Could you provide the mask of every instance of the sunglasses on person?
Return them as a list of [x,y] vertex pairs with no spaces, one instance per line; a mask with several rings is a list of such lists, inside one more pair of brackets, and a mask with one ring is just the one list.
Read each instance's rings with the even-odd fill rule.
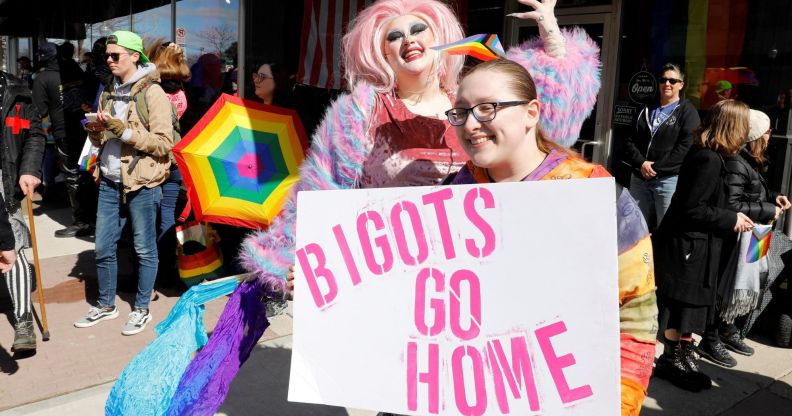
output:
[[475,119],[480,122],[486,122],[491,121],[495,118],[498,108],[527,104],[531,101],[507,101],[505,102],[495,102],[481,103],[469,108],[453,108],[445,112],[450,124],[454,126],[459,126],[464,125],[468,117],[468,115],[472,113]]
[[114,62],[118,62],[120,58],[120,55],[130,55],[133,53],[129,53],[123,52],[125,53],[106,53],[104,54],[105,60],[110,59]]
[[252,75],[254,82],[261,82],[267,79],[273,78],[272,76],[265,73],[255,73],[255,71]]
[[674,78],[670,78],[663,77],[659,78],[659,82],[661,85],[666,83],[667,82],[671,84],[671,85],[675,85],[678,83],[683,82],[683,80]]

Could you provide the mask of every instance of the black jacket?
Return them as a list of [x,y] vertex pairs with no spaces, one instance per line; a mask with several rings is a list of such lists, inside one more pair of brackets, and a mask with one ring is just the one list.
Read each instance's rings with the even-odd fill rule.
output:
[[733,229],[736,222],[736,213],[727,207],[723,182],[724,162],[720,155],[712,150],[694,145],[682,163],[676,189],[667,212],[652,238],[655,257],[655,274],[658,288],[657,293],[661,297],[694,305],[713,305],[715,298],[720,265],[720,253],[724,239],[737,239]]
[[50,130],[55,138],[61,139],[66,137],[65,122],[63,106],[63,99],[61,93],[61,78],[57,61],[54,60],[47,63],[45,67],[38,71],[34,80],[32,89],[33,95],[33,101],[39,112],[40,119],[49,115],[50,121]]
[[2,132],[2,150],[0,154],[0,162],[3,174],[2,179],[6,197],[5,201],[8,212],[14,212],[23,196],[18,185],[20,175],[27,174],[41,178],[41,170],[46,139],[42,129],[39,116],[26,83],[11,75],[0,71],[0,83],[2,94],[0,112],[0,128]]
[[640,179],[640,166],[647,160],[655,162],[653,168],[659,177],[673,176],[679,174],[680,167],[693,142],[693,130],[700,125],[700,119],[697,111],[688,99],[681,99],[680,103],[667,119],[659,126],[653,136],[649,127],[650,123],[651,109],[646,106],[639,114],[633,134],[626,140],[624,160],[637,172]]
[[2,194],[0,194],[0,250],[5,251],[15,250],[15,239],[9,219],[9,215],[3,199]]
[[742,212],[754,221],[767,224],[775,218],[775,199],[777,195],[769,191],[764,179],[759,172],[754,159],[747,150],[743,149],[739,154],[725,159],[726,172],[726,191],[728,203],[731,209]]

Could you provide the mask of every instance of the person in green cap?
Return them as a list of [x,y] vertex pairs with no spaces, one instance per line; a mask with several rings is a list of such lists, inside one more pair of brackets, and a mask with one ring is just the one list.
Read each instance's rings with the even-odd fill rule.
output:
[[88,314],[74,323],[77,328],[90,327],[102,321],[118,317],[119,313],[115,305],[117,278],[117,244],[126,222],[131,221],[134,248],[137,254],[138,288],[134,307],[122,332],[125,336],[141,332],[152,319],[149,306],[158,266],[156,217],[158,204],[161,197],[161,184],[168,178],[170,163],[169,154],[173,145],[172,105],[160,85],[160,78],[157,70],[145,54],[142,40],[137,34],[126,31],[116,31],[107,38],[105,58],[113,75],[111,85],[102,93],[96,119],[85,125],[93,144],[100,148],[95,174],[99,183],[99,195],[96,228],[96,258],[99,292],[98,305],[89,309]]
[[716,89],[715,90],[720,100],[728,99],[732,98],[733,88],[732,84],[727,80],[718,80],[715,85]]

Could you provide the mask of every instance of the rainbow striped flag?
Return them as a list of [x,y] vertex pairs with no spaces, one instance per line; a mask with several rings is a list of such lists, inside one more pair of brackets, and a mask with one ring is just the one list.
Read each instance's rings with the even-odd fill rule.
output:
[[454,55],[468,55],[483,61],[487,61],[497,59],[507,59],[506,54],[503,49],[502,45],[497,35],[493,34],[477,34],[452,43],[432,47],[431,49],[439,51],[444,51],[449,54]]
[[756,224],[751,233],[751,237],[746,255],[746,263],[752,263],[757,261],[764,257],[768,253],[772,237],[772,225],[764,225]]

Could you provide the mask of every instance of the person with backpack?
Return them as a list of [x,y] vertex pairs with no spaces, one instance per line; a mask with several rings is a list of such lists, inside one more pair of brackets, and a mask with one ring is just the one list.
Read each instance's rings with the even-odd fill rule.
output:
[[137,254],[138,286],[134,307],[122,331],[125,336],[140,333],[152,319],[149,306],[158,266],[156,217],[161,195],[161,184],[168,178],[171,164],[169,156],[174,140],[172,106],[161,86],[158,71],[145,54],[141,38],[133,32],[117,31],[108,37],[105,56],[114,78],[110,86],[102,94],[95,121],[89,121],[86,125],[90,140],[100,149],[95,174],[99,184],[99,195],[96,228],[96,260],[99,291],[98,304],[73,324],[79,328],[90,327],[102,321],[117,318],[119,313],[115,303],[117,280],[117,245],[126,222],[131,221],[134,249]]
[[[160,261],[159,275],[157,279],[161,284],[169,284],[179,281],[179,277],[176,262],[176,211],[179,194],[183,179],[171,152],[170,177],[162,184],[162,200],[160,204],[157,241]],[[148,55],[159,71],[161,79],[161,85],[173,106],[175,113],[176,119],[180,119],[186,110],[188,105],[183,83],[188,82],[191,78],[191,72],[186,63],[186,56],[183,48],[177,44],[159,39],[153,46],[148,49]],[[174,145],[179,141],[181,133],[175,128],[174,133]]]

